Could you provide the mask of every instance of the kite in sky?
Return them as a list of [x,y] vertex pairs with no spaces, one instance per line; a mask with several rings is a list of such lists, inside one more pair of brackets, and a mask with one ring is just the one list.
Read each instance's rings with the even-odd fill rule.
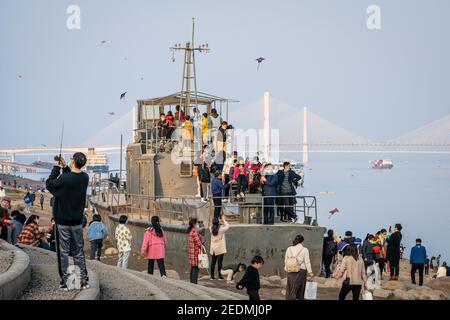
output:
[[100,43],[102,46],[108,42],[106,40],[102,40]]
[[265,60],[267,60],[263,57],[260,57],[254,60],[258,62],[257,69],[258,70],[259,70],[260,64]]
[[18,74],[17,77],[18,80],[22,79],[24,77],[20,74]]
[[113,112],[108,112],[107,114],[110,116],[114,116],[116,114]]
[[120,100],[124,99],[122,100],[124,100],[127,93],[128,92],[125,92],[120,95]]
[[337,213],[339,213],[339,210],[337,208],[333,208],[333,209],[329,211],[330,214],[328,218],[330,219],[331,217],[332,216]]

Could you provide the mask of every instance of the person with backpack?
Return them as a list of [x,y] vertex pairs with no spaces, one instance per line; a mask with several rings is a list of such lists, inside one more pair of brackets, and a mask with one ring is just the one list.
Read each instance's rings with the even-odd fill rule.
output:
[[333,261],[333,259],[336,255],[338,251],[337,245],[335,240],[334,237],[334,232],[331,228],[327,231],[327,235],[328,236],[324,237],[323,246],[323,250],[322,261],[324,266],[325,272],[325,277],[328,278],[330,277],[332,273],[330,267]]
[[108,235],[107,229],[105,225],[102,221],[100,214],[94,214],[93,219],[88,228],[87,233],[88,238],[90,242],[90,260],[96,260],[100,261],[101,254],[103,245],[103,241]]
[[297,235],[294,240],[292,245],[286,250],[285,259],[285,270],[287,274],[286,300],[304,300],[305,289],[306,289],[307,276],[312,277],[314,276],[311,266],[309,251],[306,247],[303,246],[304,238],[302,235]]
[[61,263],[61,278],[60,288],[65,291],[69,290],[67,286],[69,262],[69,253],[73,254],[74,264],[80,269],[81,285],[81,289],[88,289],[89,287],[84,251],[83,227],[82,224],[86,200],[87,188],[89,184],[89,175],[81,170],[87,162],[87,156],[79,151],[73,155],[71,162],[71,169],[66,163],[64,158],[60,156],[54,166],[50,175],[46,182],[46,187],[54,197],[53,213],[56,223],[56,230],[59,247],[59,255]]
[[[223,280],[222,274],[221,274],[223,258],[227,251],[226,247],[226,243],[225,234],[229,229],[230,227],[224,216],[222,215],[219,221],[219,217],[215,217],[212,222],[211,230],[211,234],[210,253],[212,258],[211,261],[210,271],[211,273],[211,280],[214,280],[215,266],[217,260],[218,266],[218,274],[219,280]],[[220,224],[220,220],[224,224],[222,225]]]
[[214,172],[214,177],[211,182],[212,195],[214,206],[214,218],[220,218],[222,211],[222,200],[224,188],[222,173],[219,171]]
[[151,227],[145,230],[143,242],[141,246],[141,253],[144,258],[148,260],[148,266],[147,273],[153,275],[154,271],[154,265],[155,259],[157,262],[161,277],[167,277],[164,263],[167,240],[165,235],[160,224],[160,220],[158,216],[153,216],[151,219]]

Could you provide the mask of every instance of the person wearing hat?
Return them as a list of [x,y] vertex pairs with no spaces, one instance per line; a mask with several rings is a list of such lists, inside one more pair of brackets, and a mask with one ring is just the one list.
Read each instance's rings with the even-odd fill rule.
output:
[[2,199],[1,197],[0,208],[0,238],[6,241],[10,240],[10,235],[12,231],[12,227],[11,220],[9,215],[10,213],[11,199],[8,197],[3,197]]

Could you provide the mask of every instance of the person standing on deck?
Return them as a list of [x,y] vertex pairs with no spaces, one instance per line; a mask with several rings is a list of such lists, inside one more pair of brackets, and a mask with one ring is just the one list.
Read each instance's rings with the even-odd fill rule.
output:
[[296,223],[297,217],[293,210],[295,202],[296,190],[300,181],[302,177],[295,173],[291,168],[291,164],[288,162],[283,162],[283,169],[278,171],[277,173],[279,184],[279,188],[278,193],[281,197],[280,198],[280,202],[282,206],[281,215],[281,221],[289,219]]
[[261,183],[263,184],[264,210],[263,217],[264,219],[263,224],[267,224],[272,225],[274,224],[274,208],[275,200],[277,195],[278,181],[278,176],[274,173],[272,164],[266,164],[262,173],[261,179]]
[[401,224],[396,224],[394,228],[394,232],[390,236],[387,245],[387,260],[389,261],[390,269],[390,281],[394,281],[398,280],[399,276],[400,254],[400,248],[402,237],[401,232],[402,228]]
[[85,166],[87,159],[85,154],[78,152],[73,155],[70,169],[63,157],[56,162],[49,177],[46,182],[46,186],[49,191],[54,197],[54,203],[53,210],[59,241],[59,251],[61,262],[62,279],[59,287],[64,290],[68,290],[67,286],[69,261],[69,253],[72,252],[75,265],[79,268],[80,272],[82,289],[89,288],[84,251],[83,230],[82,224],[86,200],[86,193],[89,182],[89,177],[87,173],[80,171]]
[[411,280],[413,284],[417,284],[416,283],[415,277],[416,271],[419,271],[419,286],[423,285],[424,268],[427,258],[426,249],[422,244],[422,240],[420,239],[416,239],[416,244],[413,248],[412,246],[410,257],[411,269]]
[[205,145],[209,145],[208,137],[209,131],[209,124],[208,115],[207,113],[203,113],[201,121],[201,126],[202,140],[202,144]]
[[214,177],[211,182],[211,186],[213,198],[214,208],[214,218],[220,218],[222,210],[222,200],[224,188],[222,173],[219,171],[214,172]]

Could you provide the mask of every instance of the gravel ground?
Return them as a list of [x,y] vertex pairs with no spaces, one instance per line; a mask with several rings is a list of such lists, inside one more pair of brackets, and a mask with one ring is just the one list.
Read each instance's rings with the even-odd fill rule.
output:
[[72,300],[79,292],[79,290],[74,290],[67,292],[58,289],[60,279],[58,274],[56,257],[51,254],[45,254],[28,248],[24,248],[23,251],[30,256],[31,272],[31,280],[28,286],[17,299],[22,300]]
[[13,251],[5,250],[1,250],[0,248],[0,273],[6,272],[12,264],[14,255]]

